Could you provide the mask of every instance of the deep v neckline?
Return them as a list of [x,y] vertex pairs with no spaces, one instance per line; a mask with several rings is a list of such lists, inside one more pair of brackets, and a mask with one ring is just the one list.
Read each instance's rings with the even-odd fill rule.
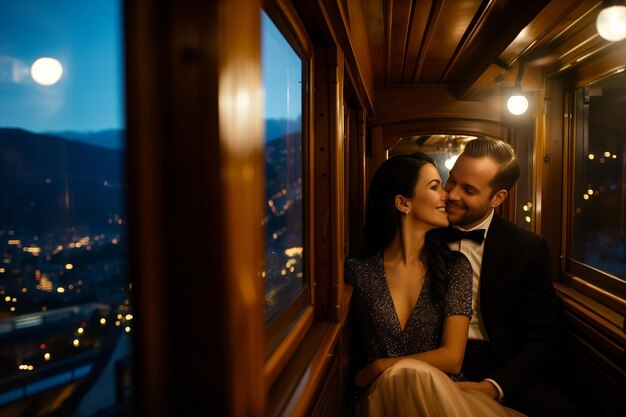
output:
[[424,290],[428,276],[428,274],[426,273],[420,289],[420,292],[416,300],[404,325],[403,329],[394,300],[391,293],[387,279],[387,275],[385,270],[384,261],[384,256],[383,252],[380,252],[379,260],[382,271],[382,277],[383,281],[386,291],[387,296],[387,300],[390,304],[394,316],[397,329],[399,329],[401,334],[406,334],[406,331],[409,327],[413,318],[415,312],[419,304],[422,299],[422,294]]

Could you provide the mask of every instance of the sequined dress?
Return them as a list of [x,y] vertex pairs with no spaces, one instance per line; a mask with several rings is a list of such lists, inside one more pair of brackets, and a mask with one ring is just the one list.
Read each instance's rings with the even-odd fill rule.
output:
[[[355,318],[366,344],[367,356],[369,363],[380,358],[399,357],[432,350],[440,346],[444,317],[451,315],[462,315],[471,316],[472,306],[472,271],[470,263],[465,256],[458,252],[449,267],[449,282],[443,306],[439,307],[433,302],[431,295],[432,280],[428,273],[425,277],[419,298],[403,330],[400,324],[387,283],[383,261],[383,256],[380,252],[370,258],[363,259],[351,258],[346,262],[346,282],[352,285],[354,290],[353,301]],[[460,375],[450,375],[457,380]]]
[[[403,331],[400,324],[386,279],[382,253],[378,253],[371,258],[359,259],[352,258],[346,261],[346,282],[353,286],[353,314],[362,334],[369,363],[380,358],[407,356],[440,348],[444,318],[450,315],[472,315],[472,272],[470,263],[464,255],[458,253],[448,268],[448,286],[442,306],[436,306],[431,297],[431,276],[426,274],[419,297]],[[412,359],[406,359],[398,362],[384,372],[360,399],[354,414],[360,417],[523,417],[521,413],[503,406],[485,394],[477,391],[463,391],[453,382],[462,378],[461,374],[447,375],[427,363]]]

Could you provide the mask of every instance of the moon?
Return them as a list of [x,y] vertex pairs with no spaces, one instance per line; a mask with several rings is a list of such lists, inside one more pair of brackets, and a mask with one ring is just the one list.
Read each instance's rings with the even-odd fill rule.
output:
[[31,76],[36,83],[47,86],[53,85],[59,81],[63,73],[63,68],[60,62],[56,59],[47,57],[43,57],[36,60],[32,65],[30,70]]

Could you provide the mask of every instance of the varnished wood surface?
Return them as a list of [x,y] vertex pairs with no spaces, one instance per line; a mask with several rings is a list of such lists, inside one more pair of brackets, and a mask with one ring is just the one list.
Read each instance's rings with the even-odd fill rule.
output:
[[272,352],[266,360],[264,366],[264,386],[270,387],[280,373],[284,368],[302,342],[313,322],[314,310],[313,306],[308,306],[295,321],[276,349]]
[[[268,392],[268,408],[267,417],[303,417],[308,415],[316,408],[316,404],[327,401],[326,396],[320,394],[324,380],[330,375],[336,379],[338,386],[345,386],[348,373],[336,373],[340,368],[333,373],[333,365],[337,360],[340,364],[349,358],[349,345],[343,342],[349,330],[348,321],[348,314],[351,301],[352,288],[348,286],[342,295],[342,316],[338,322],[318,321],[310,329],[304,341],[293,356],[289,365],[279,377]],[[332,409],[332,415],[341,415],[338,402]],[[326,395],[343,395],[343,392],[335,393],[326,391]]]
[[[506,0],[476,0],[456,1],[436,0],[426,1],[404,0],[390,0],[383,2],[375,0],[365,0],[363,4],[367,34],[372,57],[373,79],[375,87],[398,85],[445,85],[461,96],[497,61],[504,69],[510,62],[505,63],[499,56],[508,49],[508,55],[517,55],[542,34],[540,24],[532,22],[550,1],[544,0],[517,2]],[[542,15],[545,20],[562,12],[568,5],[560,4],[552,7]],[[526,26],[528,35],[518,40],[518,35]]]
[[563,312],[567,330],[564,346],[565,373],[564,380],[582,404],[589,404],[589,411],[604,417],[621,416],[626,405],[626,338],[623,315],[619,315],[592,299],[563,284],[556,284],[557,293],[563,302]]
[[375,99],[377,108],[376,117],[370,121],[370,126],[385,125],[390,125],[401,122],[424,118],[473,119],[500,122],[501,118],[500,100],[496,96],[482,101],[458,101],[447,88],[434,86],[413,86],[411,87],[388,87],[375,90]]
[[175,2],[132,1],[127,3],[129,168],[131,221],[131,270],[137,310],[137,410],[142,415],[153,416],[180,415],[263,416],[265,409],[265,389],[263,385],[263,290],[259,272],[263,257],[263,239],[260,227],[263,211],[263,127],[260,62],[260,1],[222,0],[211,2],[184,0]]

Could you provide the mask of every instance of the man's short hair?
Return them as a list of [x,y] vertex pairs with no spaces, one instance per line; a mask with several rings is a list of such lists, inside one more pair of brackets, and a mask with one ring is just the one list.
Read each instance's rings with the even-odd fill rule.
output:
[[519,178],[520,174],[520,168],[513,149],[509,144],[499,140],[488,138],[477,138],[467,143],[462,155],[475,158],[489,157],[499,165],[499,169],[489,185],[492,187],[492,196],[498,191],[502,189],[509,191],[515,184]]

